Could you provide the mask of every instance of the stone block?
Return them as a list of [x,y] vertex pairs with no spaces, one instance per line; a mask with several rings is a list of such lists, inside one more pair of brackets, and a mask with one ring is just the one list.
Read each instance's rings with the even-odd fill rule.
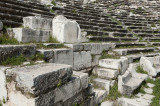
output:
[[23,24],[25,28],[28,28],[38,30],[52,30],[52,19],[45,18],[34,16],[27,16],[29,17],[24,17],[23,20]]
[[70,65],[57,64],[51,63],[47,63],[49,64],[41,64],[30,66],[20,67],[6,70],[7,74],[13,76],[15,76],[15,80],[17,83],[17,87],[18,87],[24,91],[24,92],[33,94],[33,95],[37,96],[46,92],[51,89],[55,89],[57,86],[57,84],[61,82],[62,84],[69,80],[71,77],[72,73],[72,69]]
[[124,74],[128,67],[128,59],[123,57],[119,59],[102,59],[99,61],[99,65],[102,67],[108,68],[111,69],[119,70],[120,72],[120,74]]
[[77,71],[87,68],[91,67],[91,62],[92,60],[90,51],[83,51],[79,52],[74,52],[74,64],[73,69]]
[[107,50],[115,48],[115,44],[113,43],[82,43],[87,46],[85,47],[88,48],[86,47],[90,45],[91,47],[91,54],[95,54],[94,55],[96,54],[100,54],[104,51],[103,50],[109,51]]
[[72,65],[73,67],[73,50],[69,49],[54,49],[54,63],[58,63]]
[[99,64],[99,60],[101,56],[102,55],[92,55],[92,66],[97,66]]
[[72,77],[72,80],[69,82],[56,89],[41,96],[36,99],[36,105],[41,106],[49,106],[53,105],[53,106],[60,102],[61,103],[62,103],[74,96],[79,93],[83,90],[83,87],[81,85],[81,81],[82,81],[80,77]]
[[73,49],[74,52],[84,51],[84,45],[79,43],[77,44],[63,44],[66,46]]
[[98,89],[94,89],[95,95],[95,103],[98,104],[102,102],[105,98],[107,95],[107,91],[105,90]]
[[107,92],[108,95],[111,87],[111,81],[103,79],[97,78],[93,80],[95,82],[93,83],[100,87],[105,89]]
[[79,24],[75,21],[74,20],[70,20],[61,15],[60,15],[58,16],[57,16],[53,19],[52,24],[53,24],[52,33],[53,37],[54,37],[61,43],[75,43],[80,42],[79,40],[81,36],[81,30]]
[[88,74],[86,73],[73,71],[73,76],[79,77],[81,81],[82,90],[83,89],[84,89],[88,87]]
[[18,56],[22,55],[27,56],[31,56],[36,54],[36,46],[34,45],[0,45],[0,62],[4,60],[8,57]]
[[73,65],[73,50],[64,48],[60,49],[39,49],[38,51],[43,54],[44,54],[45,60],[51,63],[55,63],[66,64],[74,66]]
[[102,68],[96,67],[93,69],[93,73],[99,77],[99,78],[108,79],[116,79],[119,74],[119,71],[118,70],[110,69]]
[[16,39],[20,42],[34,42],[32,41],[41,42],[45,42],[49,40],[50,32],[51,31],[37,30],[26,28],[11,28],[13,29],[8,29],[7,31],[10,37],[14,37]]

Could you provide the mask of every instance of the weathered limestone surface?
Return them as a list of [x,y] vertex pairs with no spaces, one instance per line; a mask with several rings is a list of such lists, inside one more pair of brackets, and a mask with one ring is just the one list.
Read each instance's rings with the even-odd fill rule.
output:
[[128,59],[126,58],[122,58],[120,59],[103,59],[99,60],[99,64],[102,68],[103,67],[111,69],[119,70],[121,74],[124,74],[128,67]]
[[52,19],[43,18],[35,16],[30,16],[28,17],[24,17],[23,20],[23,24],[25,28],[35,29],[39,30],[37,29],[42,30],[52,30]]
[[3,24],[0,20],[0,30],[4,29],[3,28]]
[[150,102],[151,103],[154,96],[153,95],[145,94],[140,94],[140,92],[137,96],[136,94],[137,98],[119,98],[118,100],[118,104],[124,106],[150,106]]
[[136,64],[137,63],[133,64],[135,63],[130,63],[129,65],[128,72],[129,70],[132,75],[132,77],[137,78],[144,80],[147,80],[148,76],[147,74],[138,73],[137,74],[136,69],[139,65],[138,63]]
[[72,65],[73,67],[73,50],[69,49],[61,48],[63,49],[45,49],[47,50],[43,49],[39,49],[38,51],[43,54],[44,54],[44,56],[45,60],[52,63],[56,63],[65,64]]
[[[87,79],[85,77],[86,75],[83,76],[79,77],[73,77],[72,80],[64,85],[63,85],[60,87],[48,93],[43,95],[44,96],[39,96],[41,97],[37,98],[36,103],[36,105],[41,106],[43,106],[56,105],[56,106],[62,102],[62,103],[64,102],[75,95],[82,91],[86,84],[82,82],[87,81]],[[80,85],[83,84],[85,85]]]
[[98,89],[94,89],[95,95],[95,103],[98,104],[102,102],[107,95],[107,91],[105,90]]
[[103,79],[97,78],[93,80],[95,82],[93,83],[99,86],[99,87],[104,88],[107,92],[108,95],[111,87],[111,82],[112,81]]
[[127,94],[125,95],[131,96],[135,89],[139,87],[144,80],[145,79],[141,79],[133,77],[132,78],[132,74],[128,71],[126,71],[124,75],[118,77],[118,91],[123,94]]
[[5,71],[5,67],[0,67],[0,101],[6,100],[5,101],[7,100],[7,94],[6,81]]
[[109,69],[96,67],[93,69],[93,74],[98,75],[99,78],[110,79],[116,79],[119,74],[119,71],[114,69]]
[[91,54],[100,54],[104,51],[102,50],[106,50],[107,52],[107,50],[115,48],[115,44],[113,43],[83,43],[86,45],[91,45]]
[[72,70],[71,66],[67,65],[58,64],[50,63],[48,64],[42,64],[30,66],[16,68],[5,70],[7,71],[7,75],[11,76],[15,76],[15,81],[17,82],[17,86],[25,92],[30,93],[36,96],[43,93],[47,92],[48,90],[56,88],[58,83],[61,81],[62,85],[64,83],[70,78],[72,74]]
[[53,19],[52,24],[53,24],[52,33],[53,37],[55,37],[59,42],[64,43],[72,43],[81,42],[79,41],[81,36],[81,31],[79,25],[76,21],[72,20],[70,20],[61,15],[60,15],[58,16],[57,16]]
[[160,71],[160,56],[157,56],[153,57],[141,57],[140,61],[140,65],[142,66],[145,71],[147,71],[150,76],[156,77],[157,75]]
[[104,101],[106,102],[102,102],[101,105],[102,106],[114,106],[114,102],[110,101]]
[[50,31],[38,30],[31,29],[27,28],[11,28],[13,29],[8,29],[7,31],[9,35],[10,36],[15,38],[20,42],[34,42],[32,41],[40,42],[44,42],[48,41],[50,35]]
[[0,62],[4,60],[5,58],[14,56],[18,56],[22,54],[25,56],[31,56],[35,54],[36,54],[36,46],[34,45],[0,45]]
[[83,51],[79,52],[74,52],[74,65],[73,69],[78,71],[79,70],[80,70],[91,67],[92,63],[91,65],[92,58],[91,57],[91,52],[89,51]]

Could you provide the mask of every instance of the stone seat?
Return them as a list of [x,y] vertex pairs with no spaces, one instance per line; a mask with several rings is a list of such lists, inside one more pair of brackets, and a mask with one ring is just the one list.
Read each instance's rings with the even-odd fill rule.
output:
[[124,56],[129,54],[133,54],[142,53],[140,52],[144,53],[148,52],[152,52],[156,49],[154,48],[150,47],[152,48],[133,48],[119,49],[114,49],[113,51],[119,54],[119,55],[123,55]]
[[151,41],[149,42],[159,41],[160,39],[160,38],[157,37],[151,38],[150,37],[145,39]]
[[136,38],[129,37],[131,38],[127,37],[109,37],[105,36],[107,37],[103,36],[88,36],[88,38],[92,41],[100,41],[104,42],[113,41],[135,41],[138,39]]
[[41,14],[51,15],[52,14],[48,12],[50,11],[46,11],[33,8],[34,7],[28,8],[17,5],[11,4],[1,3],[0,1],[0,6],[2,7],[13,8],[15,10],[19,10],[29,12],[35,12]]
[[[31,6],[31,5],[28,1],[28,3],[22,1],[18,1],[6,0],[1,0],[0,2],[2,2],[16,5],[23,6],[28,8],[32,7]],[[37,9],[40,9],[46,11],[47,11],[49,10],[43,7],[45,6],[40,5],[42,6],[36,5],[35,4],[33,5],[32,6],[33,7]]]
[[116,43],[116,48],[123,47],[127,47],[125,48],[130,47],[131,47],[134,46],[132,47],[137,46],[146,46],[147,43],[143,42],[145,43],[141,42],[143,43]]
[[13,20],[18,20],[19,23],[21,19],[22,21],[22,17],[17,15],[13,15],[4,13],[0,13],[0,19],[3,20],[8,20],[6,19],[10,20],[15,21]]
[[145,71],[147,71],[150,76],[154,77],[158,76],[157,75],[160,71],[160,56],[156,56],[154,57],[141,57],[140,61],[140,65],[142,66]]
[[122,33],[117,32],[113,32],[113,36],[116,37],[133,37],[133,34],[131,33],[124,33],[120,32]]
[[14,27],[18,27],[22,25],[22,23],[13,21],[7,20],[1,20],[3,23],[3,25]]

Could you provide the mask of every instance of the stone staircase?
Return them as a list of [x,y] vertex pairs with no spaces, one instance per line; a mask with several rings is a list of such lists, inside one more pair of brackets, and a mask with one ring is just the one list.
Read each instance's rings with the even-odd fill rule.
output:
[[[160,33],[159,28],[159,13],[156,15],[149,10],[153,9],[158,12],[159,6],[149,1],[141,5],[146,8],[140,8],[140,6],[132,1],[106,1],[89,3],[85,5],[78,1],[62,0],[61,2],[65,4],[65,7],[52,6],[53,13],[43,5],[37,2],[23,1],[1,0],[0,3],[0,20],[3,22],[4,26],[18,27],[20,28],[11,28],[7,30],[10,36],[15,38],[20,42],[26,43],[35,41],[42,43],[37,43],[34,45],[0,45],[0,62],[4,61],[9,57],[24,55],[30,57],[39,53],[44,56],[43,61],[30,66],[22,65],[21,67],[17,66],[11,67],[4,69],[2,68],[3,75],[2,79],[6,82],[3,86],[4,91],[8,92],[8,95],[4,93],[4,99],[8,102],[5,105],[15,105],[20,106],[26,104],[26,106],[51,106],[49,105],[64,106],[79,105],[90,106],[99,105],[106,106],[120,105],[125,106],[132,105],[136,106],[140,104],[141,106],[150,105],[154,96],[148,91],[151,91],[153,87],[145,88],[147,94],[142,94],[140,93],[136,94],[136,98],[127,98],[124,96],[135,96],[134,92],[141,87],[148,77],[152,78],[152,76],[136,72],[136,68],[140,65],[137,63],[143,57],[152,57],[159,56],[160,49],[158,46],[160,45],[159,40]],[[52,18],[56,15],[63,15],[69,19],[74,19],[80,26],[82,33],[88,32],[85,36],[89,39],[89,42],[77,43],[46,43],[48,40],[52,31]],[[123,96],[112,101],[105,101],[114,85],[118,85],[118,90]],[[11,82],[6,81],[6,78],[11,78]],[[153,2],[160,3],[154,0]],[[148,10],[146,7],[149,5]],[[7,90],[5,86],[7,84]],[[3,98],[0,97],[1,101]],[[89,82],[88,80],[93,80]],[[0,29],[1,31],[1,24]]]

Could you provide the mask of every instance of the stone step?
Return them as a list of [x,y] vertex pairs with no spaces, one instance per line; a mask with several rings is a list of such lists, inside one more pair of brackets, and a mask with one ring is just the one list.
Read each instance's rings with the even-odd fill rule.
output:
[[60,48],[58,49],[38,49],[37,52],[39,52],[44,55],[44,58],[46,62],[54,63],[65,64],[72,65],[73,67],[73,50],[65,48]]
[[100,78],[112,80],[110,79],[116,79],[119,74],[119,70],[115,69],[110,69],[97,67],[93,69],[93,74],[97,75],[99,79]]
[[127,55],[131,54],[144,53],[152,52],[156,49],[152,47],[153,48],[130,48],[126,49],[128,48],[124,49],[114,49],[113,51],[120,55],[124,56]]
[[107,95],[107,91],[105,90],[98,89],[94,89],[95,95],[95,103],[98,104],[102,102],[106,97]]
[[94,84],[101,88],[106,90],[107,92],[108,95],[111,87],[111,81],[110,80],[100,79],[102,78],[97,78],[93,80]]
[[49,39],[50,35],[50,31],[42,30],[37,30],[26,28],[11,28],[13,29],[9,28],[11,29],[7,29],[7,31],[10,37],[14,37],[15,38],[20,42],[34,42],[32,41],[41,42],[47,42]]
[[118,71],[118,73],[123,74],[124,74],[128,67],[128,59],[124,57],[119,58],[121,59],[103,59],[99,60],[99,66],[102,67],[109,69],[113,69]]

